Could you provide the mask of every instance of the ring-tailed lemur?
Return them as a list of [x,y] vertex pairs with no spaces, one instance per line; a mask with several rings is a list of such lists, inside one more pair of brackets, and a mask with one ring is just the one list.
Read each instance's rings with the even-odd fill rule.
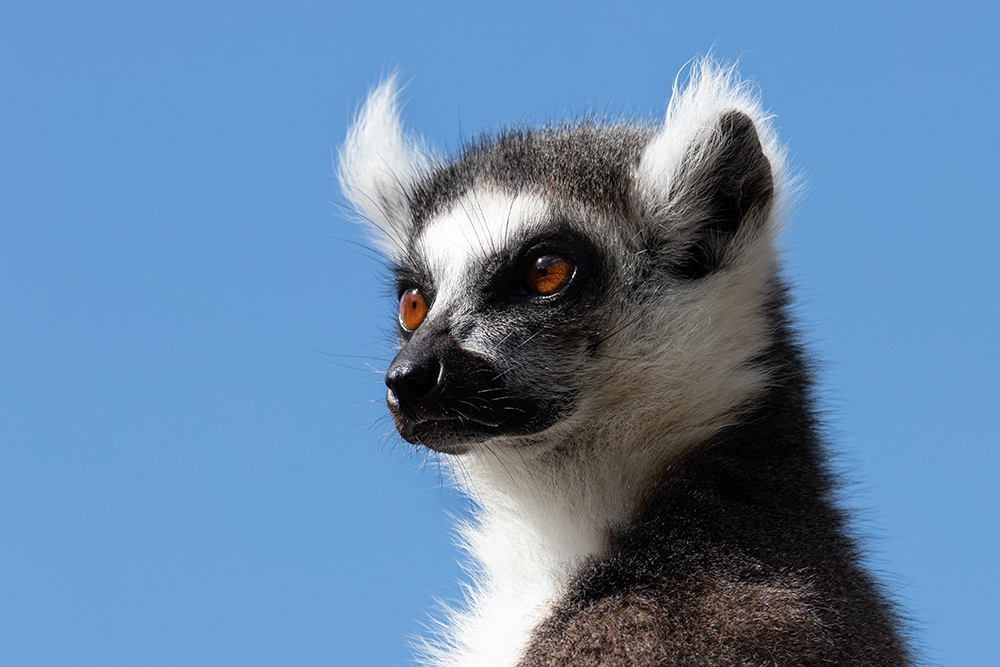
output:
[[787,289],[779,270],[775,239],[790,186],[783,149],[754,92],[729,69],[707,60],[695,65],[687,87],[675,91],[662,124],[578,122],[535,129],[515,128],[475,141],[452,160],[436,159],[401,129],[392,77],[369,96],[341,151],[340,178],[347,199],[383,236],[399,296],[399,351],[385,375],[388,408],[403,439],[439,452],[479,510],[460,532],[478,567],[466,607],[452,612],[438,640],[426,646],[425,663],[444,667],[686,665],[906,665],[912,662],[892,606],[860,563],[859,552],[835,503],[811,388],[813,375],[789,321]]

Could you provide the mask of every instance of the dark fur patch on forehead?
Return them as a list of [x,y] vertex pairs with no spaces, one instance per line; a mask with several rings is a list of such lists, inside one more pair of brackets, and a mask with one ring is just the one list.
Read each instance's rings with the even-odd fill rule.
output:
[[475,185],[489,185],[513,192],[536,189],[556,198],[578,202],[605,211],[620,213],[626,211],[631,169],[638,162],[642,149],[652,136],[653,128],[641,125],[599,125],[591,121],[569,125],[541,128],[510,128],[495,136],[485,136],[465,149],[458,158],[440,166],[414,188],[409,202],[417,230],[433,216],[445,210]]

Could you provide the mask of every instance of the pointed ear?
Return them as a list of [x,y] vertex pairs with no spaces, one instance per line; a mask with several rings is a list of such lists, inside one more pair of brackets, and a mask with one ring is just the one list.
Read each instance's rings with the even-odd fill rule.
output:
[[743,241],[757,235],[769,225],[778,187],[783,179],[783,153],[752,90],[737,78],[735,72],[706,61],[695,65],[690,85],[682,92],[675,91],[665,122],[644,150],[637,173],[638,194],[646,215],[650,217],[657,235],[653,242],[669,246],[670,270],[680,276],[693,279],[700,278],[722,267]]
[[700,163],[684,178],[689,182],[686,195],[691,198],[685,207],[698,221],[693,242],[688,249],[686,261],[676,270],[678,274],[692,279],[702,277],[722,266],[727,257],[729,247],[735,240],[739,232],[751,233],[767,222],[774,196],[774,187],[770,162],[765,155],[753,122],[744,112],[728,111],[720,118],[711,145],[703,154]]
[[375,241],[390,257],[397,257],[403,252],[410,234],[412,223],[409,202],[414,183],[429,171],[429,160],[427,152],[420,141],[405,134],[399,117],[397,76],[391,75],[380,83],[370,94],[350,129],[339,153],[338,175],[343,194],[360,216],[376,230]]

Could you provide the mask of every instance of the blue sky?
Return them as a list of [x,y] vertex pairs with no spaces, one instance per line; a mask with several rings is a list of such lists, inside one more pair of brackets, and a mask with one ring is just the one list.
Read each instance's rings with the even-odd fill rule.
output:
[[407,123],[446,152],[479,130],[599,113],[648,117],[663,113],[675,75],[691,57],[712,50],[757,82],[807,186],[785,237],[787,270],[796,284],[803,329],[822,365],[822,391],[841,468],[853,479],[845,503],[858,509],[876,568],[912,616],[929,664],[990,664],[1000,596],[996,422],[1000,400],[1000,222],[997,210],[1000,11],[996,3],[635,3],[255,3],[63,3],[8,1],[0,12],[0,664],[101,666],[410,665],[406,636],[420,633],[437,599],[458,597],[460,572],[447,516],[465,511],[460,497],[442,487],[435,465],[395,438],[381,402],[393,312],[376,259],[355,244],[365,237],[341,210],[331,161],[357,103],[382,73],[397,68],[406,80]]

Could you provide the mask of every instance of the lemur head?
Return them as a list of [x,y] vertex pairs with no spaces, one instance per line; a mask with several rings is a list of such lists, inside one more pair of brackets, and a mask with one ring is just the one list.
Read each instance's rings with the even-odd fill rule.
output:
[[675,93],[663,124],[579,122],[536,129],[511,129],[473,143],[452,160],[440,160],[403,132],[397,110],[395,80],[384,81],[368,98],[342,149],[340,177],[347,199],[378,230],[393,265],[399,308],[399,352],[386,373],[388,407],[403,438],[441,452],[458,455],[515,446],[523,452],[554,447],[582,447],[614,430],[616,442],[658,448],[665,433],[677,448],[715,431],[765,383],[767,372],[757,361],[770,333],[762,310],[774,273],[775,214],[784,185],[783,154],[754,95],[731,71],[707,62],[695,66],[689,86]]

